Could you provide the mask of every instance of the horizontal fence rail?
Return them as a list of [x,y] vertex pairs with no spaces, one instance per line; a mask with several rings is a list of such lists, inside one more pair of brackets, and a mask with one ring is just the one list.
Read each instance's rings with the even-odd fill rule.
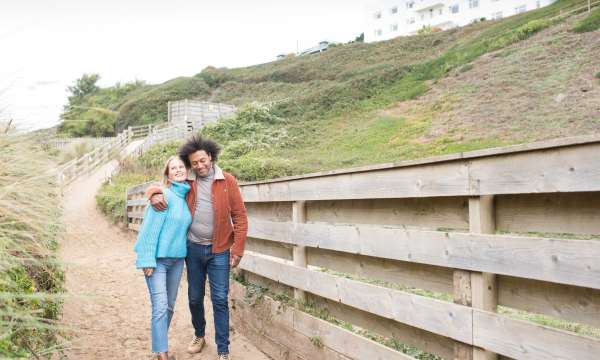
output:
[[[232,315],[244,330],[275,358],[285,352],[299,356],[360,359],[371,358],[405,358],[405,354],[383,355],[380,348],[368,342],[360,354],[346,351],[339,345],[353,343],[363,332],[398,341],[446,359],[597,359],[600,352],[600,172],[600,136],[589,136],[498,148],[417,160],[240,184],[250,219],[247,249],[240,266],[247,281],[265,286],[333,317],[354,331],[341,331],[337,326],[296,309],[279,311],[271,298],[261,305],[270,315],[257,316],[257,305],[246,305],[240,285],[232,284],[239,305]],[[143,193],[149,184],[141,184],[127,191],[127,224],[132,229],[139,229],[147,201]],[[314,337],[326,339],[320,356],[298,345],[311,342]],[[278,330],[268,331],[271,321]],[[260,335],[266,332],[269,343]]]

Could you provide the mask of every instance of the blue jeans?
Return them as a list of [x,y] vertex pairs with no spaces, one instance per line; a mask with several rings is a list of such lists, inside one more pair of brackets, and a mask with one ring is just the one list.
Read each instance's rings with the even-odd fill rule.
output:
[[192,321],[196,336],[201,337],[205,336],[205,329],[206,325],[204,307],[205,284],[207,275],[209,280],[211,300],[212,300],[215,329],[215,340],[219,354],[229,354],[229,312],[228,303],[230,259],[229,250],[221,253],[212,254],[212,245],[202,245],[189,242],[186,261],[188,282],[188,298]]
[[172,318],[179,285],[183,269],[184,258],[157,258],[156,267],[150,277],[145,277],[149,291],[152,305],[151,327],[152,339],[152,352],[168,352],[168,330]]

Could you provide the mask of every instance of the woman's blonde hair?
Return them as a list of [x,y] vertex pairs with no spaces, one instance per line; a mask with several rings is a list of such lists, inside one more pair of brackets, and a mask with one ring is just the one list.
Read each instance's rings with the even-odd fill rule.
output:
[[[185,162],[181,159],[181,157],[177,155],[173,155],[168,158],[164,166],[163,175],[163,181],[162,181],[165,186],[170,185],[170,181],[168,177],[169,175],[169,165],[171,161],[176,159],[182,161],[185,166]],[[186,168],[187,170],[187,165]]]

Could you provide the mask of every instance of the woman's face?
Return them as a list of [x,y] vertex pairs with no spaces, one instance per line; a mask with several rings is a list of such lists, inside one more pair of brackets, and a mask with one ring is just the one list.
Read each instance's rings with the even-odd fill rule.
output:
[[187,178],[187,170],[183,161],[179,159],[174,159],[169,162],[168,169],[168,178],[170,182],[176,181],[177,182],[184,182]]

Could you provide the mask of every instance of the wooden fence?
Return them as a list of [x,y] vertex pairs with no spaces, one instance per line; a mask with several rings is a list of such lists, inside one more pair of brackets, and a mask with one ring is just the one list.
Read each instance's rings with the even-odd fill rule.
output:
[[121,150],[122,150],[133,140],[147,137],[153,128],[152,125],[143,125],[130,127],[122,132],[114,138],[110,138],[89,152],[60,166],[57,171],[58,182],[63,186],[70,183],[80,176],[88,173],[109,161],[113,157],[117,156]]
[[181,127],[186,127],[190,131],[198,130],[199,129],[206,124],[215,122],[222,117],[235,113],[237,107],[227,104],[185,99],[186,100],[174,101],[168,102],[168,121],[170,124],[177,125]]
[[[403,359],[412,358],[370,339],[389,339],[447,359],[598,359],[600,355],[600,151],[600,136],[567,139],[456,154],[432,158],[242,184],[242,190],[250,218],[249,238],[241,267],[247,281],[265,286],[279,295],[251,304],[242,285],[232,282],[232,317],[240,330],[273,358],[366,359]],[[147,185],[143,184],[127,191],[128,221],[130,228],[138,228],[146,201],[141,194]],[[283,306],[273,298],[281,298],[292,297],[316,311],[311,315],[296,308]],[[322,313],[344,325],[340,327],[312,315]]]

